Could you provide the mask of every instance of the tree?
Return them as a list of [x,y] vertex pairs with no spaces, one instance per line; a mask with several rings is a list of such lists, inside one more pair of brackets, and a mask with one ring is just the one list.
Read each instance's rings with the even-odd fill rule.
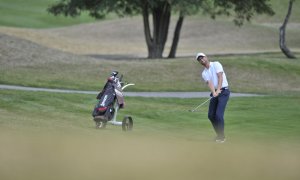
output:
[[279,42],[280,48],[282,51],[286,56],[286,57],[291,58],[296,58],[293,54],[288,48],[285,43],[285,36],[286,26],[287,24],[292,11],[292,7],[294,0],[290,0],[289,3],[288,12],[282,25],[279,30],[280,30],[280,38]]
[[[176,54],[177,46],[179,42],[182,25],[185,17],[191,15],[201,12],[208,14],[214,19],[217,15],[234,15],[234,24],[241,26],[245,20],[249,21],[255,13],[260,14],[266,14],[273,15],[274,13],[269,3],[266,3],[270,0],[60,0],[60,1],[52,5],[48,8],[48,12],[57,15],[62,14],[66,16],[73,16],[71,17],[79,16],[82,11],[88,11],[91,16],[97,19],[105,18],[105,15],[113,12],[121,16],[142,14],[143,20],[145,38],[148,50],[148,58],[162,58],[163,51],[167,40],[171,15],[175,14],[179,15],[176,25],[170,52],[168,56],[170,58],[174,58]],[[150,24],[150,15],[152,15],[152,27]]]

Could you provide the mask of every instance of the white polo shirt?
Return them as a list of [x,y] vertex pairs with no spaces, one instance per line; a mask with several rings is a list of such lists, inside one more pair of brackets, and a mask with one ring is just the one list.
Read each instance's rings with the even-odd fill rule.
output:
[[210,65],[208,69],[206,67],[203,71],[202,73],[202,77],[206,83],[208,81],[211,80],[214,86],[216,90],[218,86],[218,80],[217,73],[222,72],[223,72],[223,78],[222,87],[228,87],[228,82],[226,76],[226,75],[221,64],[217,61],[213,62],[210,62]]

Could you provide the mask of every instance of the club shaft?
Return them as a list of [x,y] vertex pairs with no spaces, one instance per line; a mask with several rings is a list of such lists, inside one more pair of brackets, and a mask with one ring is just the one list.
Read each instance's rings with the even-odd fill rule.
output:
[[211,97],[205,101],[192,110],[193,111],[194,111],[200,107],[202,106],[209,101],[212,97]]

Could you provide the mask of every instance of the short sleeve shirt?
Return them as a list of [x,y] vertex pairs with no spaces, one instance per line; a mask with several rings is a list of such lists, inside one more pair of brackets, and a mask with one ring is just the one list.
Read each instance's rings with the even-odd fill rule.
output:
[[211,81],[216,89],[217,89],[218,85],[218,78],[217,73],[222,72],[223,72],[223,78],[222,87],[228,87],[228,82],[226,76],[226,75],[221,64],[217,61],[213,62],[210,62],[210,65],[208,69],[206,67],[203,71],[202,74],[202,78],[203,78],[205,82]]

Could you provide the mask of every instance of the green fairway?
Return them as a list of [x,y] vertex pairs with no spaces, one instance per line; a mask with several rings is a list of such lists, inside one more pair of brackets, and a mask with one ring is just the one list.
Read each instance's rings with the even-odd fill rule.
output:
[[[91,116],[91,112],[96,102],[94,95],[67,94],[59,93],[33,92],[1,90],[0,98],[1,118],[0,120],[1,128],[22,131],[26,130],[39,132],[50,131],[78,131],[79,134],[90,132],[99,133],[94,128],[94,124]],[[300,123],[296,120],[299,115],[300,103],[300,96],[272,96],[250,97],[235,97],[230,99],[226,113],[227,127],[229,136],[234,141],[242,138],[261,141],[266,139],[279,141],[294,140],[299,140],[300,134]],[[134,116],[135,122],[134,133],[145,134],[164,134],[174,136],[180,138],[185,138],[199,140],[210,139],[213,135],[212,129],[207,117],[207,106],[203,107],[200,112],[189,113],[188,110],[194,107],[206,98],[200,99],[152,98],[131,98],[127,97],[126,100],[127,107],[120,111],[120,120],[127,114]],[[108,131],[120,131],[121,127],[117,128],[113,127]]]
[[[121,127],[109,125],[105,130],[95,129],[91,114],[92,109],[96,101],[94,95],[89,95],[37,92],[16,91],[0,90],[0,141],[1,145],[0,156],[0,179],[80,179],[88,177],[92,179],[130,179],[134,178],[145,179],[180,179],[184,177],[190,179],[197,178],[214,179],[218,178],[227,179],[288,179],[296,179],[300,177],[296,169],[300,164],[299,150],[300,124],[298,120],[300,113],[300,96],[272,96],[245,98],[231,98],[225,115],[226,121],[227,143],[223,144],[213,144],[214,133],[206,116],[207,106],[199,112],[193,113],[186,111],[205,99],[147,98],[126,98],[126,108],[120,111],[118,118],[120,121],[124,115],[131,115],[134,120],[134,127],[132,132],[122,132]],[[223,167],[217,174],[210,172],[216,162]],[[121,173],[111,173],[111,167],[120,169]],[[150,175],[153,171],[156,175]],[[172,173],[175,169],[176,174]]]

